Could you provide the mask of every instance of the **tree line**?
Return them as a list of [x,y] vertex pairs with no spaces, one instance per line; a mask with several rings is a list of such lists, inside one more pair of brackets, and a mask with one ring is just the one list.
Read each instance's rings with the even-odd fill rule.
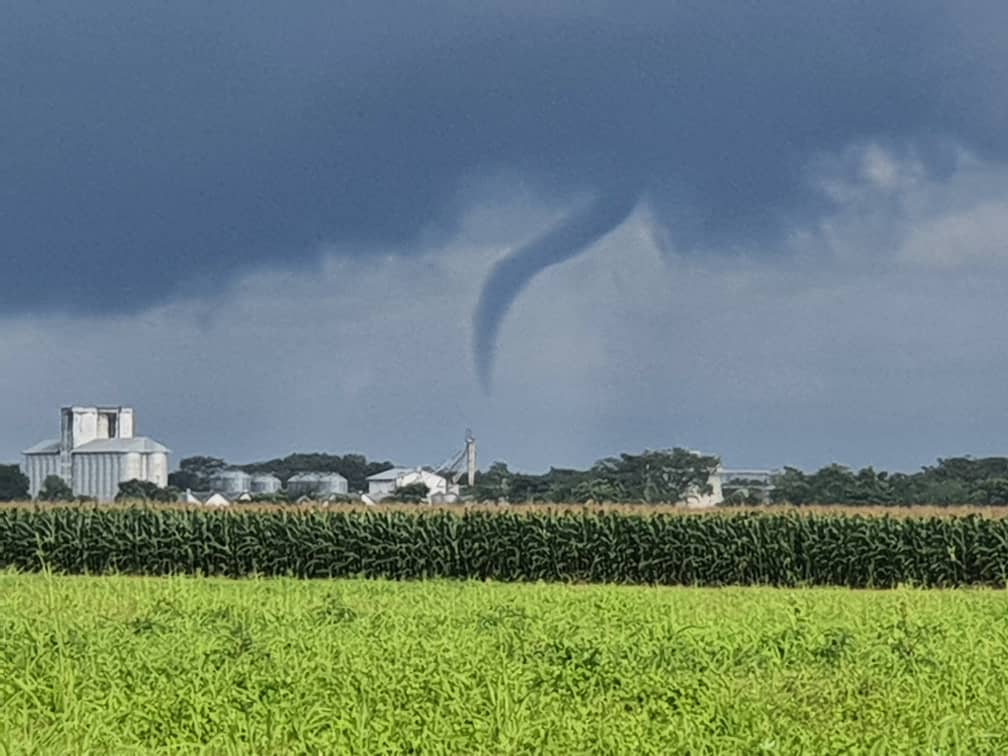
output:
[[[513,503],[675,502],[710,492],[709,476],[719,467],[719,458],[678,449],[606,457],[586,469],[551,467],[546,473],[534,474],[512,471],[505,462],[496,462],[477,474],[474,487],[462,491],[464,497],[475,501],[505,501]],[[796,505],[831,504],[856,505],[1008,505],[1008,457],[973,458],[962,456],[942,459],[913,473],[893,473],[868,467],[857,470],[834,463],[809,474],[795,467],[786,467],[772,478],[771,502]],[[213,473],[231,467],[251,473],[270,473],[285,483],[297,472],[336,472],[346,477],[351,491],[366,491],[366,477],[394,466],[388,461],[370,461],[362,454],[335,455],[318,453],[292,455],[262,462],[233,466],[218,458],[201,456],[182,459],[179,470],[169,475],[169,488],[159,489],[151,483],[130,480],[120,486],[120,497],[174,501],[184,489],[208,490]],[[0,502],[28,499],[29,481],[17,465],[0,465]],[[57,476],[49,476],[38,496],[41,500],[58,501],[73,499],[71,489]],[[743,480],[725,484],[726,504],[757,504],[764,500],[747,490]]]
[[1008,457],[974,458],[963,456],[939,459],[935,465],[923,467],[916,473],[893,473],[877,470],[870,466],[856,471],[838,464],[832,464],[810,474],[793,467],[786,467],[773,480],[774,487],[770,495],[772,501],[797,505],[812,504],[885,505],[1003,505],[1008,504]]
[[712,490],[710,479],[721,463],[717,456],[699,454],[679,447],[671,450],[646,451],[641,454],[622,454],[600,460],[586,470],[551,467],[549,471],[539,475],[512,472],[504,462],[496,462],[485,471],[477,474],[471,497],[480,501],[504,500],[513,503],[551,503],[618,502],[670,503],[684,501],[687,497],[710,494]]

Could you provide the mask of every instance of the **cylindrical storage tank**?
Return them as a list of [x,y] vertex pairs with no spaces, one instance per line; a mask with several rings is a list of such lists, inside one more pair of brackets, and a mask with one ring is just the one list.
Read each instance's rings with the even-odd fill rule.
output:
[[211,488],[214,492],[226,495],[236,495],[249,492],[250,488],[250,476],[242,470],[220,470],[210,477],[210,484]]
[[347,480],[342,476],[336,473],[300,473],[290,478],[287,485],[288,495],[296,497],[305,496],[324,497],[336,494],[346,494],[348,490]]
[[124,465],[121,462],[120,477],[120,482],[131,480],[147,480],[141,465],[141,454],[137,452],[129,452],[125,454]]
[[270,474],[252,474],[250,481],[250,492],[256,494],[273,494],[279,492],[282,486],[280,479]]
[[328,473],[320,476],[319,485],[319,494],[323,495],[344,494],[348,494],[348,483],[345,477],[336,473]]
[[297,473],[288,480],[286,488],[289,497],[311,496],[315,495],[318,485],[317,475],[313,473]]
[[148,458],[148,479],[160,487],[166,487],[168,484],[168,455],[164,452],[152,452]]

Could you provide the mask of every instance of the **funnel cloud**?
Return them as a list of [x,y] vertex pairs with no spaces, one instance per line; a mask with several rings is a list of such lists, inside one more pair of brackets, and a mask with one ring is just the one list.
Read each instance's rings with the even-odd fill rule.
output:
[[[534,242],[514,251],[491,270],[474,315],[475,367],[485,389],[491,384],[496,336],[513,301],[540,270],[568,259],[619,224],[643,195],[666,243],[682,255],[721,255],[739,249],[765,259],[836,218],[844,197],[818,178],[819,167],[834,165],[854,186],[866,176],[846,157],[869,145],[914,168],[914,180],[945,186],[965,156],[992,171],[1007,165],[1008,4],[1000,0],[890,0],[884,4],[819,0],[597,3],[553,2],[336,3],[308,0],[293,7],[257,0],[145,2],[51,3],[11,3],[0,27],[0,81],[5,115],[0,150],[0,231],[4,257],[0,280],[0,319],[59,314],[81,318],[131,316],[178,302],[199,302],[256,272],[309,272],[329,255],[380,266],[386,254],[417,258],[435,238],[451,238],[473,205],[472,186],[498,197],[524,186],[562,203],[595,191],[595,200]],[[899,188],[882,164],[867,178]]]
[[633,192],[615,192],[603,194],[544,234],[512,252],[496,263],[484,283],[474,317],[474,355],[476,370],[483,389],[488,393],[491,388],[498,334],[504,318],[516,299],[536,275],[547,268],[575,257],[625,221],[636,205],[639,196]]

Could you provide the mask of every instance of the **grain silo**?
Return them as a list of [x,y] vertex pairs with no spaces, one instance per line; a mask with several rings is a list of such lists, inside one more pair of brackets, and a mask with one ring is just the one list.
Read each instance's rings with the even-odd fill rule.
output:
[[250,476],[242,470],[225,469],[218,471],[212,475],[209,481],[211,490],[226,496],[236,496],[250,491]]
[[280,479],[270,474],[253,474],[250,479],[250,492],[254,494],[273,494],[277,493],[281,490],[282,486]]
[[134,479],[153,483],[161,488],[167,485],[169,450],[150,438],[134,436],[134,413],[132,408],[119,406],[82,407],[70,406],[61,409],[60,438],[38,444],[24,451],[26,472],[29,478],[31,497],[37,496],[47,476],[56,475],[69,485],[74,495],[110,502],[118,494],[120,483]]
[[348,483],[346,478],[336,473],[307,472],[294,475],[289,480],[287,486],[288,495],[294,497],[306,496],[311,497],[323,498],[333,495],[348,494]]

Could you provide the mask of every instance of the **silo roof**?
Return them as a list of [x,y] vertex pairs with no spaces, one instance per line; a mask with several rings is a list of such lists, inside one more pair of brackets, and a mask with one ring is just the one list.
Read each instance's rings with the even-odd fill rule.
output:
[[22,454],[26,455],[41,454],[51,454],[59,452],[60,443],[58,439],[54,440],[49,440],[41,442],[23,451]]
[[130,438],[98,439],[88,442],[73,449],[72,453],[128,453],[132,452],[141,453],[169,453],[170,449],[147,437],[134,437]]
[[418,468],[394,467],[388,470],[368,476],[367,480],[383,481],[384,480],[395,480],[404,475],[416,473]]

